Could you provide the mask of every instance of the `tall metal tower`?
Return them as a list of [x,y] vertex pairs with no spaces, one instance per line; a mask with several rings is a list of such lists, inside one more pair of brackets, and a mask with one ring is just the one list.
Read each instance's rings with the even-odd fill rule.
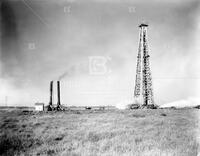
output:
[[143,108],[153,108],[155,107],[153,95],[152,78],[150,68],[149,57],[150,57],[148,53],[147,34],[147,29],[148,25],[146,24],[143,24],[139,25],[140,30],[139,33],[139,46],[137,59],[136,76],[135,84],[134,97],[136,99],[141,99],[142,97],[142,101],[140,101],[140,107]]

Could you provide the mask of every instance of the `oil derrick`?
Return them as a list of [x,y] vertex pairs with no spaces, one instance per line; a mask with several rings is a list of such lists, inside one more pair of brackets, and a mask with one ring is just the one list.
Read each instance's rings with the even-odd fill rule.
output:
[[142,46],[142,31],[138,32],[140,33],[139,36],[139,46],[137,60],[136,75],[135,83],[134,98],[136,99],[140,98],[141,90],[142,90],[141,86],[142,88],[141,82],[142,78],[141,71],[141,54],[142,48],[141,50]]
[[137,59],[136,76],[135,84],[134,97],[137,101],[139,98],[140,108],[155,108],[153,95],[152,78],[151,74],[149,57],[150,57],[148,53],[147,34],[147,29],[148,25],[146,24],[142,24],[138,27],[140,28],[139,42],[139,46]]

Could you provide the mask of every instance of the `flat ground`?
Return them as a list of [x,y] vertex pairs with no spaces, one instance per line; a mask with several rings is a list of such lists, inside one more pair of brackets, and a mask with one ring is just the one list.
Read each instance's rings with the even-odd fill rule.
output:
[[40,113],[16,111],[10,111],[0,110],[0,155],[52,155],[75,156],[122,156],[126,155],[131,156],[198,156],[199,145],[197,140],[198,124],[198,119],[196,116],[200,111],[196,109],[172,110],[163,109],[161,110],[153,110],[99,111],[71,111],[52,113]]

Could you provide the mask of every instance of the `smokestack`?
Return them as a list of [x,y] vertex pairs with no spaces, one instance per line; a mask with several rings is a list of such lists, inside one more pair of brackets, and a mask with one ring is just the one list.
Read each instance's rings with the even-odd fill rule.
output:
[[57,81],[57,97],[58,95],[57,99],[58,101],[57,102],[57,106],[60,106],[61,102],[60,104],[60,81]]
[[52,107],[53,101],[53,81],[51,81],[50,84],[50,100],[49,105],[51,105]]
[[50,84],[50,99],[49,104],[47,108],[47,111],[53,111],[54,110],[53,105],[53,81],[51,81]]

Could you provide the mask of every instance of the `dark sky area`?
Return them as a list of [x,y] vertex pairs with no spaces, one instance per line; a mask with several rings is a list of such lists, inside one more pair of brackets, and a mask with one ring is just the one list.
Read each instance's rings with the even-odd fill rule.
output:
[[[130,103],[133,99],[134,84],[139,30],[138,25],[142,22],[146,22],[149,24],[148,33],[148,40],[155,100],[158,105],[187,98],[199,98],[200,82],[200,44],[200,4],[199,0],[167,0],[161,1],[155,0],[151,1],[137,0],[90,0],[83,1],[79,0],[4,0],[0,2],[1,7],[0,12],[0,79],[1,84],[0,91],[0,105],[7,103],[10,105],[32,105],[38,101],[48,103],[49,97],[49,84],[51,80],[61,80],[61,92],[62,102],[69,105],[114,105]],[[105,73],[100,75],[90,74],[91,58],[96,59],[102,58],[107,61],[106,66]],[[56,103],[56,94],[54,100]]]

